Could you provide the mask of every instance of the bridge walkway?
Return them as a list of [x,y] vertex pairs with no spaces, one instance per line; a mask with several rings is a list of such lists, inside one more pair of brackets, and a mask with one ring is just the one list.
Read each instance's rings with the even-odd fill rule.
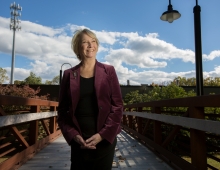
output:
[[[112,170],[151,170],[173,170],[169,166],[155,155],[155,154],[124,131],[122,131],[117,137],[117,145],[116,147]],[[20,167],[19,170],[65,170],[70,169],[70,148],[63,137],[63,135],[53,142],[39,152],[30,160]]]

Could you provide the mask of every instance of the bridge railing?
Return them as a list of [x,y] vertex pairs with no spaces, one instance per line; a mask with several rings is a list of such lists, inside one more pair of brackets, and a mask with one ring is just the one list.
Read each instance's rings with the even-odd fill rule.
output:
[[125,112],[124,110],[122,125],[123,129],[147,146],[165,161],[176,169],[184,169],[188,170],[193,169],[197,170],[216,169],[220,169],[220,116],[219,112],[220,104],[220,95],[208,95],[210,96],[191,97],[157,101],[142,103],[137,103],[124,106]]
[[56,122],[57,116],[56,110],[59,102],[29,98],[16,97],[10,96],[0,95],[0,169],[3,170],[15,169],[19,167],[29,159],[34,156],[37,152],[46,146],[62,134],[58,127]]
[[[218,165],[213,165],[206,160],[211,159],[219,163],[220,143],[220,121],[219,123],[220,116],[218,110],[220,106],[220,95],[195,97],[176,99],[126,105],[122,123],[122,127],[129,133],[152,149],[156,153],[168,163],[177,169],[219,169]],[[29,159],[36,153],[50,142],[57,138],[61,133],[56,123],[56,109],[59,103],[50,101],[35,99],[31,99],[0,95],[0,125],[0,169],[5,170],[17,168]],[[7,106],[14,107],[16,112],[20,114],[6,116],[7,111],[11,113]],[[17,106],[21,106],[20,112]]]

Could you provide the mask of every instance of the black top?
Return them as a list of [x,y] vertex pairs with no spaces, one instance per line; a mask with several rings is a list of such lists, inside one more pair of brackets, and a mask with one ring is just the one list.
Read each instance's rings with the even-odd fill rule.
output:
[[[71,170],[74,169],[80,169],[82,168],[87,170],[88,169],[100,170],[100,169],[104,170],[108,170],[112,169],[112,163],[115,151],[115,148],[117,141],[116,137],[112,145],[111,143],[104,139],[96,145],[96,149],[82,149],[80,148],[80,144],[73,140],[71,143]],[[97,133],[97,120],[98,110],[97,99],[95,91],[94,82],[94,77],[90,78],[86,78],[80,77],[80,98],[78,103],[77,106],[75,114],[81,130],[83,139],[85,140]]]
[[89,78],[85,78],[80,76],[80,97],[76,110],[75,115],[79,124],[82,134],[83,138],[86,139],[97,133],[97,119],[98,111],[97,100],[94,85],[94,77]]

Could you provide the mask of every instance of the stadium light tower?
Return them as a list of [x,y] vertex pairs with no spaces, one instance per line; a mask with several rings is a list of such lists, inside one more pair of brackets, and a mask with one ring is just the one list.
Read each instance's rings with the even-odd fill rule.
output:
[[11,14],[10,29],[14,30],[13,31],[13,41],[12,56],[11,72],[10,84],[14,84],[14,67],[15,63],[14,65],[15,55],[15,32],[16,30],[20,30],[22,28],[18,26],[21,21],[17,18],[21,16],[21,13],[17,11],[22,11],[22,7],[18,4],[16,5],[15,1],[14,3],[10,5]]

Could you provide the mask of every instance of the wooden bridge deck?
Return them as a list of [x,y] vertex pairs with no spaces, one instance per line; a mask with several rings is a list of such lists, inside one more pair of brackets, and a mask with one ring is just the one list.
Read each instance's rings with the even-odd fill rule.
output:
[[[140,143],[135,139],[126,133],[127,132],[122,131],[117,137],[117,143],[114,160],[112,170],[122,169],[125,170],[129,169],[132,170],[171,170],[173,169],[160,159],[152,152]],[[63,170],[70,169],[70,148],[63,137],[63,135],[56,140],[38,153],[34,157],[19,168],[19,170]]]

